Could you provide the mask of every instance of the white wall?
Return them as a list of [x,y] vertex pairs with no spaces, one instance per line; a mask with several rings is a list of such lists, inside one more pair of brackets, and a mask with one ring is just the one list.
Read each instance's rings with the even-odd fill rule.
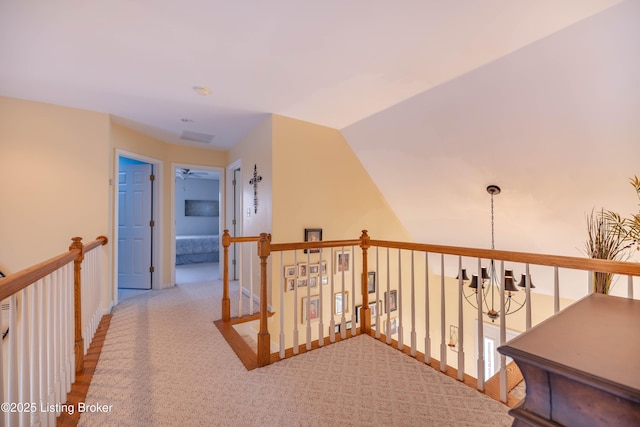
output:
[[604,206],[626,214],[638,211],[637,199],[627,179],[640,173],[640,121],[637,116],[640,109],[640,1],[622,3],[467,74],[425,92],[342,130],[347,140],[414,240],[424,242],[487,248],[491,245],[490,229],[491,219],[489,196],[484,188],[490,184],[501,185],[503,192],[495,198],[496,249],[582,256],[586,236],[586,213]]

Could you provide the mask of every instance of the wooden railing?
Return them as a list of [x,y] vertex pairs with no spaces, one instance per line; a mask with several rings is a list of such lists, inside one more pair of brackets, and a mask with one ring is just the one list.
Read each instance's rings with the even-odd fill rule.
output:
[[[341,339],[360,333],[372,335],[425,362],[466,382],[473,381],[478,390],[485,391],[483,325],[487,319],[486,298],[482,292],[471,292],[470,305],[464,300],[469,287],[462,274],[463,268],[481,274],[483,262],[493,262],[500,274],[498,304],[503,307],[512,294],[504,289],[505,264],[523,269],[528,279],[520,292],[525,297],[520,314],[508,315],[501,308],[490,321],[499,323],[500,333],[499,345],[504,344],[508,327],[521,332],[559,311],[570,302],[560,296],[560,271],[568,278],[567,271],[604,272],[628,277],[626,297],[634,298],[634,278],[640,276],[640,263],[624,262],[518,252],[377,240],[371,239],[365,230],[359,239],[335,241],[284,243],[271,243],[271,236],[267,234],[246,239],[259,242],[255,262],[260,262],[260,330],[258,337],[257,357],[259,366],[334,341],[339,329]],[[324,280],[320,269],[318,288],[311,294],[311,285],[298,280],[298,266],[305,263],[309,266],[326,263],[331,266],[325,272],[328,280]],[[552,269],[552,289],[550,297],[532,292],[531,269]],[[499,399],[507,403],[507,359],[499,355]],[[313,331],[309,317],[300,319],[298,309],[309,314],[311,296],[319,299],[318,329]],[[269,293],[279,297],[278,319],[269,330],[267,307]],[[578,287],[585,297],[592,289],[589,272],[586,277],[568,279],[566,286]],[[476,362],[464,364],[473,356],[467,356],[464,336],[470,332],[475,335],[473,348],[478,352]],[[338,271],[336,255],[345,252],[351,254],[349,275]],[[335,323],[337,293],[343,304],[346,293],[350,293],[348,317],[346,307],[341,307],[339,323]],[[306,323],[306,346],[298,345],[298,323]],[[452,344],[447,326],[456,323],[458,340]],[[279,353],[271,354],[271,334],[278,337]],[[371,294],[368,288],[369,272],[377,281]],[[457,351],[457,357],[448,364],[448,352]],[[286,268],[295,270],[293,281],[287,276]],[[397,302],[397,315],[387,308]],[[329,299],[322,293],[325,285],[330,292]],[[324,322],[329,316],[329,330],[325,331]],[[299,291],[306,293],[299,306]],[[322,301],[332,307],[328,311]],[[431,356],[439,353],[439,361]],[[228,275],[224,286],[228,289]],[[278,251],[280,257],[272,257]],[[351,291],[347,288],[351,280]]]
[[[102,257],[97,248],[108,243],[108,238],[101,236],[84,246],[79,237],[74,237],[68,251],[24,270],[0,279],[0,301],[8,300],[9,332],[5,344],[0,340],[0,366],[6,366],[7,378],[2,378],[0,390],[0,402],[5,402],[0,417],[0,425],[54,425],[75,379],[75,375],[84,370],[85,341],[90,342],[97,327],[96,318],[102,315],[101,298],[102,283],[101,270]],[[4,354],[8,355],[6,363],[2,360]]]

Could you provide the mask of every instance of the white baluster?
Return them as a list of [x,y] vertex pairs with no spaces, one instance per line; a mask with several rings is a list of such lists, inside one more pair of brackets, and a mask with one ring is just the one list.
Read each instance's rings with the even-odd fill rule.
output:
[[[504,308],[505,306],[505,278],[504,261],[501,261],[500,272],[501,270],[500,285],[500,308],[501,306],[500,315],[500,346],[504,345],[506,341],[506,316]],[[506,356],[502,354],[500,356],[500,401],[507,403],[507,383],[506,360]]]
[[310,290],[309,281],[309,269],[310,253],[311,252],[307,251],[306,264],[306,277],[307,284],[306,288],[307,294],[307,304],[306,311],[307,315],[306,324],[306,349],[311,350],[311,314],[310,310],[311,302]]
[[[398,248],[398,293],[397,297],[398,317],[397,319],[398,323],[398,349],[401,350],[404,348],[403,337],[403,320],[402,287],[402,269],[401,256],[402,250]],[[389,321],[389,335],[391,335],[391,324]],[[391,311],[391,307],[389,307],[389,314]]]
[[244,271],[244,255],[245,245],[238,243],[239,249],[239,257],[238,280],[237,285],[238,283],[238,317],[242,317],[243,313],[242,295],[243,285],[244,279],[243,281]]
[[464,379],[464,327],[463,304],[463,297],[464,287],[462,272],[462,257],[459,255],[458,279],[459,277],[458,296],[458,359],[457,374],[458,380],[463,381]]
[[[384,322],[384,329],[382,324],[377,327],[384,330],[386,337],[386,343],[390,345],[393,341],[389,332],[390,318],[390,310],[387,309],[390,307],[391,282],[390,281],[390,252],[388,247],[386,252],[387,260],[387,283],[385,295],[384,307],[387,308],[386,313],[386,318]],[[378,309],[383,310],[383,306]]]
[[[40,363],[42,342],[40,341],[41,335],[41,304],[42,280],[38,280],[32,287],[32,296],[29,306],[29,314],[31,326],[30,343],[30,348],[32,356],[30,360],[29,370],[30,374],[30,395],[29,402],[35,402],[40,406],[41,392],[41,384]],[[39,410],[31,415],[31,426],[37,426],[41,424],[42,414]]]
[[431,363],[431,349],[430,326],[430,299],[429,294],[430,290],[429,285],[429,262],[428,260],[429,256],[428,252],[425,252],[425,340],[424,361],[427,365]]
[[483,314],[482,309],[483,303],[482,296],[483,298],[482,283],[482,268],[481,264],[482,260],[478,257],[477,274],[476,303],[477,305],[477,319],[478,341],[477,345],[478,349],[477,374],[477,389],[480,391],[484,391],[485,377],[484,375],[485,371],[484,349]]
[[532,325],[531,299],[531,283],[530,266],[527,262],[525,269],[526,280],[525,281],[526,285],[525,288],[526,314],[525,312],[526,318],[526,330],[530,329]]
[[[249,255],[249,285],[250,289],[249,290],[249,313],[254,315],[254,297],[253,299],[254,293],[254,263],[256,259],[254,256]],[[256,242],[256,253],[257,253],[258,242]],[[251,244],[248,245],[251,246]]]
[[[341,253],[343,258],[341,264],[341,292],[343,300],[342,301],[342,306],[341,321],[340,319],[341,325],[341,336],[344,340],[346,337],[346,331],[345,310],[344,303],[345,281],[345,269],[343,265],[345,254],[344,250],[344,246],[342,246]],[[335,306],[335,294],[333,297],[334,301],[332,301]],[[353,262],[352,267],[353,269]],[[349,260],[352,261],[354,260]],[[348,261],[347,264],[348,266]]]
[[[355,283],[356,271],[358,271],[356,268],[356,262],[355,264],[356,254],[355,248],[356,247],[352,246],[352,273],[351,271],[352,285],[351,296],[347,302],[350,306],[351,313],[355,313]],[[355,336],[355,322],[352,321],[351,324],[352,337]],[[343,300],[343,312],[347,309],[344,305],[345,305]],[[345,328],[345,335],[346,333],[346,326]]]
[[[19,333],[17,326],[17,296],[14,294],[9,297],[9,311],[8,309],[9,325],[8,347],[7,356],[7,402],[16,404],[20,403],[19,386],[19,361],[18,357]],[[16,411],[9,413],[8,424],[10,427],[19,423],[20,414]]]
[[[330,278],[330,301],[334,296],[334,276],[335,278],[334,269],[334,249],[332,246],[331,251],[330,258],[330,269],[331,273]],[[335,343],[335,322],[334,311],[330,303],[330,312],[331,314],[329,338],[331,343]]]
[[628,276],[628,282],[627,297],[631,299],[635,298],[634,297],[633,280],[633,276],[629,275],[631,276]]
[[[379,247],[376,247],[376,277],[378,281],[376,288],[375,305],[376,309],[375,320],[375,325],[377,325],[376,329],[375,336],[378,340],[380,337],[380,311],[381,307],[379,307],[378,301],[380,301],[380,296],[381,278],[379,274]],[[372,321],[373,324],[373,318]]]
[[285,318],[284,301],[285,285],[286,287],[285,279],[284,262],[283,257],[284,251],[280,251],[280,269],[281,273],[280,278],[281,285],[280,286],[280,331],[279,338],[280,348],[279,352],[281,360],[285,358],[285,345],[284,322]]
[[[322,262],[322,248],[319,248],[318,263],[319,273],[317,285],[319,288],[319,298],[318,313],[319,317],[318,334],[318,344],[321,348],[324,344],[324,325],[323,318],[324,306],[323,297],[322,274],[322,268],[321,270]],[[311,252],[310,250],[307,252]],[[307,283],[310,284],[310,282]]]
[[[298,275],[297,254],[297,250],[294,250],[294,267],[295,271],[294,278],[294,319],[293,326],[294,324],[293,348],[293,352],[296,356],[299,352],[299,345],[298,314]],[[333,282],[332,285],[333,288]]]
[[[20,345],[19,351],[20,363],[19,384],[20,386],[18,402],[32,402],[30,398],[30,384],[29,380],[30,372],[30,365],[29,334],[31,326],[29,319],[30,314],[29,310],[34,286],[33,284],[21,291],[21,300],[19,310],[19,331],[20,337],[19,339]],[[23,411],[20,415],[20,425],[30,425],[31,414],[27,411]]]
[[560,306],[559,285],[559,271],[558,267],[554,267],[554,314],[557,314],[560,310]]
[[447,345],[446,338],[445,295],[445,282],[444,259],[444,254],[441,254],[441,329],[440,364],[440,368],[441,372],[445,372],[447,363]]
[[[55,351],[54,342],[55,332],[54,309],[54,296],[53,281],[51,276],[47,276],[47,297],[45,302],[47,306],[46,314],[47,323],[46,327],[47,335],[47,400],[48,404],[55,404],[55,378],[54,357],[53,355]],[[52,411],[47,414],[47,419],[48,425],[54,425],[55,421],[55,415]]]
[[416,357],[417,347],[416,323],[415,290],[415,275],[414,256],[414,252],[412,249],[411,254],[411,353],[412,357]]

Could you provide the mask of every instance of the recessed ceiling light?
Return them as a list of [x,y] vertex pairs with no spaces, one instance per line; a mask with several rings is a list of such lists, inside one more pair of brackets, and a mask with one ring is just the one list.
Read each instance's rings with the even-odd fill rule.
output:
[[192,119],[186,118],[181,118],[180,120],[185,123],[192,123],[193,121]]
[[193,89],[198,95],[202,96],[206,96],[210,94],[211,93],[211,89],[201,86],[194,86]]

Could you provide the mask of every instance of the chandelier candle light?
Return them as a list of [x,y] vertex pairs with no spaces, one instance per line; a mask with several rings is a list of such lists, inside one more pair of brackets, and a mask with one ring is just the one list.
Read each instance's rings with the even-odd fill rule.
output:
[[[481,267],[479,272],[480,278],[476,275],[472,275],[470,282],[465,269],[461,269],[460,273],[456,279],[460,280],[461,275],[463,284],[469,283],[468,288],[473,290],[469,292],[464,292],[465,300],[475,308],[477,308],[477,295],[479,284],[482,290],[484,305],[482,312],[486,315],[494,322],[500,315],[500,311],[504,310],[505,315],[513,314],[521,309],[526,304],[527,292],[521,302],[515,297],[519,289],[517,287],[527,288],[527,277],[528,279],[529,290],[534,288],[527,267],[527,272],[523,274],[520,283],[516,284],[514,278],[513,270],[504,269],[504,263],[501,263],[502,277],[502,282],[496,271],[496,264],[494,259],[490,260],[489,268]],[[495,249],[494,204],[494,195],[500,194],[501,190],[499,186],[495,185],[490,185],[485,189],[491,195],[491,250]],[[503,307],[500,302],[501,283],[504,283],[504,288],[505,298]]]

